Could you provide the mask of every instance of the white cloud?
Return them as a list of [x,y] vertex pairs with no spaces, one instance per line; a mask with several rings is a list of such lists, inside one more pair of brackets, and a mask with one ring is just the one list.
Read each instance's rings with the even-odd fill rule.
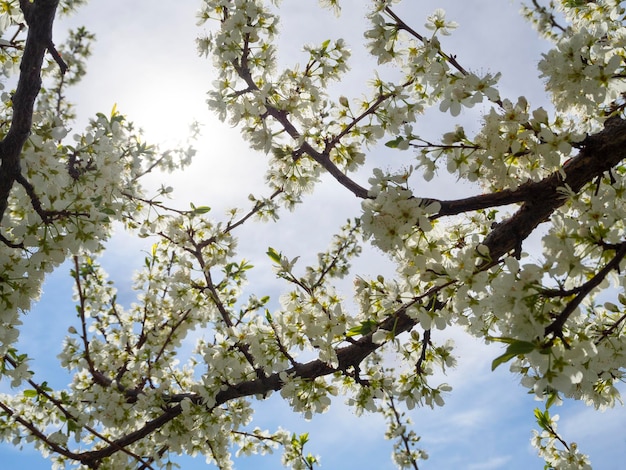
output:
[[467,470],[491,470],[503,468],[512,468],[508,464],[512,458],[509,456],[501,456],[499,457],[493,457],[484,462],[472,464],[467,467]]
[[[600,468],[609,470],[616,469],[621,469],[626,458],[626,434],[625,430],[626,416],[626,407],[618,403],[614,409],[601,412],[580,403],[566,403],[563,407],[551,410],[551,414],[559,414],[558,431],[567,442],[576,442],[581,452],[589,455],[594,468]],[[626,387],[621,386],[622,397],[626,392]]]

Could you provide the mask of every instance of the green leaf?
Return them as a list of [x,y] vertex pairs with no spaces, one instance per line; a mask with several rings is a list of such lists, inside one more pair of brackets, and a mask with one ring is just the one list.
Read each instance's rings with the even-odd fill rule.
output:
[[192,212],[194,215],[198,215],[207,213],[212,209],[208,206],[202,206],[196,207],[192,205]]
[[304,433],[298,436],[294,433],[291,438],[291,444],[297,449],[301,452],[304,446],[308,441],[309,435],[308,433]]
[[490,340],[488,341],[499,342],[509,344],[511,344],[517,341],[516,339],[507,337],[496,337],[488,336],[484,339]]
[[532,351],[536,348],[535,344],[530,342],[524,341],[520,341],[516,340],[511,342],[507,348],[505,353],[493,360],[491,370],[495,370],[498,366],[509,361],[519,355],[526,354]]
[[243,260],[240,262],[239,269],[240,271],[244,271],[249,270],[254,268],[254,266],[246,261],[247,260]]
[[585,5],[588,3],[590,3],[590,0],[567,0],[566,2],[566,6],[571,8],[584,6]]
[[401,136],[398,136],[398,137],[385,143],[385,147],[386,146],[390,148],[398,148],[399,144],[405,139]]
[[30,389],[28,389],[23,391],[23,395],[28,398],[34,398],[38,395],[36,390]]
[[558,392],[554,391],[552,391],[549,395],[549,396],[546,402],[546,410],[550,408],[559,398]]
[[81,430],[83,428],[74,421],[70,419],[70,420],[67,421],[67,429],[68,433],[74,433]]
[[271,260],[278,264],[280,264],[281,260],[281,255],[274,248],[270,247],[268,247],[267,255],[269,256]]
[[534,414],[537,422],[540,427],[545,430],[550,431],[551,422],[550,417],[548,410],[543,411],[543,412],[538,408],[534,409]]
[[369,320],[360,323],[360,325],[354,327],[348,330],[346,334],[347,337],[351,337],[361,335],[366,335],[370,333],[377,324],[375,321]]

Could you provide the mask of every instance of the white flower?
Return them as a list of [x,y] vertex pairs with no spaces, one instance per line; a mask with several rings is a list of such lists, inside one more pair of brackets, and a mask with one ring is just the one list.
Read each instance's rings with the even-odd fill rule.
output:
[[426,28],[435,32],[435,33],[439,32],[444,35],[450,35],[452,30],[456,29],[458,27],[458,23],[451,21],[445,22],[445,12],[442,8],[437,8],[427,19],[425,26]]

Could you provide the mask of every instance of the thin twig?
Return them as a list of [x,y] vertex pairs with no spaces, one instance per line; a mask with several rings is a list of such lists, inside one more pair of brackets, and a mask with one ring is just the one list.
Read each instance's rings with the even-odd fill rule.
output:
[[615,254],[615,256],[592,278],[582,286],[575,298],[569,302],[560,314],[556,317],[552,323],[545,328],[544,336],[551,335],[563,339],[563,328],[567,320],[594,288],[600,285],[609,273],[613,270],[618,269],[621,262],[626,256],[626,241]]

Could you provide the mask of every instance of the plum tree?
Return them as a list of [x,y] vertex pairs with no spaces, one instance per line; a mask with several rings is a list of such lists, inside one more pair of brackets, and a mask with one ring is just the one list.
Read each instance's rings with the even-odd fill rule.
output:
[[[342,38],[306,46],[307,62],[290,68],[278,66],[276,44],[280,8],[278,0],[202,0],[198,19],[208,30],[197,39],[198,54],[212,58],[216,77],[207,101],[213,111],[239,128],[252,149],[267,154],[267,196],[249,196],[250,205],[221,220],[210,217],[207,205],[183,210],[167,207],[168,185],[151,194],[141,183],[147,173],[185,168],[196,153],[191,146],[167,152],[146,144],[131,123],[116,110],[95,116],[83,132],[68,135],[75,113],[64,92],[82,78],[93,37],[84,27],[71,32],[66,43],[55,47],[52,29],[57,10],[68,14],[85,2],[76,0],[10,0],[1,2],[1,76],[16,89],[2,93],[0,137],[0,348],[2,377],[16,390],[0,396],[0,439],[14,443],[31,442],[61,468],[68,462],[84,468],[151,468],[172,466],[170,455],[200,453],[221,468],[230,468],[233,445],[247,455],[282,446],[284,465],[313,469],[318,460],[303,450],[308,436],[249,427],[255,408],[274,391],[305,418],[329,409],[332,397],[341,393],[357,413],[380,412],[388,422],[387,436],[394,440],[393,459],[398,468],[415,468],[428,454],[417,446],[419,437],[408,428],[400,407],[442,406],[450,386],[435,382],[436,372],[455,365],[454,346],[438,334],[455,325],[481,340],[507,346],[491,365],[493,369],[506,363],[524,386],[546,404],[534,413],[540,428],[531,441],[550,468],[590,468],[589,458],[560,435],[548,408],[564,399],[580,400],[597,408],[611,407],[621,398],[616,385],[623,380],[626,352],[625,238],[626,58],[623,2],[615,0],[530,2],[521,12],[553,46],[537,63],[552,108],[533,107],[525,97],[507,99],[498,88],[500,73],[477,73],[438,40],[458,27],[438,8],[421,29],[399,17],[393,0],[370,0],[366,41],[372,58],[395,69],[397,81],[375,77],[367,97],[333,96],[328,87],[347,72],[351,54]],[[241,296],[251,264],[236,255],[238,228],[257,219],[276,224],[283,210],[295,210],[325,176],[362,205],[312,265],[302,268],[278,247],[267,249],[276,276],[288,286],[275,307],[268,296]],[[72,266],[76,307],[59,361],[74,377],[67,389],[54,389],[28,370],[29,354],[16,346],[22,316],[37,298],[46,275],[68,260]],[[133,235],[156,240],[134,282],[138,302],[122,306],[98,259],[116,222]],[[397,272],[391,279],[375,272],[354,278],[355,309],[336,293],[335,282],[350,274],[350,264],[366,243],[378,248],[393,262]],[[431,108],[452,118],[479,103],[487,109],[475,133],[455,124],[437,141],[420,135],[414,124]],[[443,200],[415,190],[416,182],[445,176],[472,183],[474,196]],[[400,169],[373,169],[366,187],[355,176],[379,143],[404,154],[410,163]],[[179,363],[180,344],[198,327],[206,332],[187,361]],[[529,257],[524,242],[541,229],[541,252]],[[341,14],[340,0],[323,0],[320,5]]]

